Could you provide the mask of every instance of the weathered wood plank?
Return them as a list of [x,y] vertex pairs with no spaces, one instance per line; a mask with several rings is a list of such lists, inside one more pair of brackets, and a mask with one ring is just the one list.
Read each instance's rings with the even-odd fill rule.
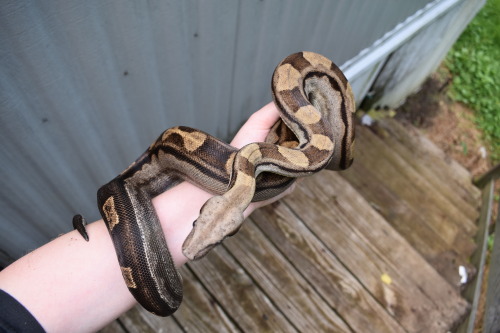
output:
[[225,241],[224,245],[245,269],[257,285],[262,289],[283,315],[301,332],[353,332],[338,315],[316,292],[314,286],[304,279],[286,258],[274,247],[260,230],[248,219],[236,236]]
[[[457,293],[410,245],[407,241],[392,228],[344,179],[337,174],[324,172],[307,179],[300,184],[300,189],[283,199],[317,236],[359,280],[403,327],[410,332],[444,332],[457,324],[467,310],[468,305]],[[309,206],[314,202],[314,210]]]
[[[184,291],[184,299],[178,311],[172,317],[162,318],[154,315],[145,310],[140,305],[135,307],[120,317],[119,319],[127,329],[128,332],[238,332],[237,328],[226,315],[224,311],[204,288],[192,273],[187,267],[182,267],[181,272],[183,277]],[[113,322],[112,324],[107,326],[105,332],[125,332],[117,322]]]
[[189,269],[185,265],[181,270],[184,283],[184,297],[182,305],[176,313],[174,313],[174,318],[184,331],[189,332],[238,332],[237,328],[214,298],[208,293]]
[[436,209],[433,193],[418,188],[418,183],[401,174],[400,168],[396,168],[386,156],[374,149],[372,141],[377,141],[376,136],[368,138],[364,133],[369,131],[360,127],[357,134],[357,152],[354,163],[349,170],[341,173],[385,218],[399,232],[451,283],[458,286],[460,279],[458,272],[458,265],[468,266],[468,258],[476,247],[471,236],[466,235],[463,228],[451,222],[446,209]]
[[412,126],[403,124],[393,119],[385,119],[379,122],[379,123],[391,136],[396,141],[407,147],[408,151],[412,152],[417,159],[425,161],[424,165],[431,166],[438,179],[445,180],[453,189],[456,194],[468,202],[474,207],[478,208],[481,196],[481,192],[472,184],[470,173],[462,166],[457,162],[449,157],[444,152]]
[[[448,230],[450,236],[455,235],[452,241],[459,235],[466,235],[473,236],[478,231],[475,223],[468,218],[453,204],[449,201],[426,180],[421,174],[417,172],[400,156],[390,147],[388,146],[376,135],[368,127],[358,127],[357,137],[360,141],[358,147],[361,151],[360,158],[365,165],[368,165],[384,178],[384,184],[398,193],[402,199],[407,201],[424,215],[425,219],[430,219],[429,223],[436,228],[442,227],[440,231]],[[447,224],[440,223],[432,224],[436,221],[442,220],[445,217]],[[432,168],[431,164],[427,167]]]
[[448,249],[440,235],[430,228],[420,215],[416,214],[409,204],[400,200],[398,194],[384,186],[383,180],[378,178],[372,171],[370,167],[360,162],[358,157],[348,171],[339,173],[344,179],[348,180],[371,205],[390,222],[393,227],[399,232],[421,253],[427,258],[433,258]]
[[[269,207],[265,207],[253,213],[251,218],[273,243],[325,300],[345,321],[355,332],[365,332],[369,326],[371,332],[406,332],[387,312],[346,268],[304,224],[284,203],[276,203]],[[310,207],[314,209],[314,204]]]
[[[464,192],[464,187],[457,188],[457,184],[453,178],[448,173],[441,171],[443,162],[439,165],[432,164],[433,160],[429,161],[430,153],[423,154],[419,151],[415,151],[412,147],[408,147],[391,135],[390,127],[400,123],[390,120],[383,119],[371,127],[372,131],[382,142],[396,153],[401,158],[426,181],[422,186],[425,186],[424,191],[429,192],[438,192],[458,210],[459,210],[468,218],[457,222],[464,222],[474,224],[479,215],[479,201],[469,202],[456,191]],[[475,193],[476,189],[470,183],[468,188]],[[410,135],[410,128],[406,132]]]
[[420,214],[416,211],[406,202],[399,199],[398,194],[384,186],[383,180],[374,175],[369,167],[357,162],[353,164],[348,172],[343,172],[340,174],[352,184],[363,196],[412,246],[432,264],[435,269],[453,285],[458,286],[460,279],[458,272],[457,266],[462,265],[467,266],[468,262],[464,256],[459,254],[445,242],[439,234],[432,230]]
[[298,331],[276,307],[268,297],[262,291],[228,252],[224,247],[218,247],[207,255],[204,259],[190,264],[190,268],[203,285],[224,310],[239,329],[246,332],[293,332]]
[[118,319],[126,329],[128,333],[144,333],[165,332],[182,333],[182,329],[178,326],[173,317],[158,317],[151,314],[138,305],[125,313]]

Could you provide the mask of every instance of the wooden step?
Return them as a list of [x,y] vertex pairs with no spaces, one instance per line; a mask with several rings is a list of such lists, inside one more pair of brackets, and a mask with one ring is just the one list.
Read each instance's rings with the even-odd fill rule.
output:
[[[418,209],[425,218],[429,218],[433,221],[439,220],[444,215],[452,226],[452,233],[464,233],[469,236],[473,236],[478,231],[474,220],[478,215],[477,211],[472,217],[466,216],[460,208],[449,200],[427,179],[417,170],[393,148],[388,145],[368,127],[360,126],[358,129],[358,139],[360,147],[359,155],[361,159],[368,159],[362,162],[365,165],[373,166],[374,171],[379,175],[385,185],[394,190],[403,199],[408,201],[412,207]],[[414,156],[413,161],[419,159]],[[443,229],[448,226],[443,224]],[[438,228],[441,226],[437,225],[434,227]],[[465,206],[465,201],[461,203]],[[387,140],[390,142],[395,140]]]
[[451,283],[458,287],[460,279],[457,268],[461,265],[469,267],[468,259],[476,247],[473,238],[476,231],[476,226],[474,222],[442,193],[434,189],[433,184],[393,149],[366,127],[358,126],[357,135],[355,162],[349,170],[341,173],[386,219],[405,238]]
[[[189,266],[185,266],[180,270],[184,280],[184,290],[185,296],[181,308],[173,316],[174,320],[181,325],[183,331],[198,332],[208,331],[219,332],[233,332],[237,331],[237,327],[227,315],[221,305],[218,304],[216,300],[205,288],[200,281],[193,273]],[[143,310],[142,311],[151,317],[150,314]]]
[[180,308],[173,316],[164,318],[153,315],[142,308],[143,307],[137,306],[119,319],[123,325],[131,332],[187,332],[234,332],[238,331],[237,327],[225,313],[224,310],[207,291],[187,266],[180,269],[183,277],[184,291],[184,299]]
[[[307,226],[362,284],[408,332],[443,332],[457,324],[469,307],[455,289],[438,274],[413,248],[405,239],[388,224],[352,186],[336,173],[322,173],[304,181],[300,189],[283,200]],[[314,201],[314,209],[308,208]]]
[[330,307],[340,314],[347,324],[356,332],[364,332],[368,326],[374,332],[405,332],[401,325],[389,313],[373,295],[359,281],[339,259],[334,252],[318,238],[286,203],[275,203],[272,208],[266,208],[256,211],[251,218],[255,223],[292,264],[316,290]]
[[[405,126],[393,119],[384,119],[374,125],[372,130],[381,140],[398,154],[402,158],[432,186],[432,190],[440,193],[450,202],[466,216],[469,222],[476,221],[479,215],[480,193],[479,189],[472,184],[470,173],[457,163],[448,157],[443,156],[442,151],[414,128],[409,125]],[[400,140],[402,134],[414,140],[407,139],[403,142]]]
[[453,193],[464,200],[477,210],[479,208],[481,196],[481,191],[471,183],[471,174],[461,165],[447,155],[438,147],[424,135],[421,134],[419,130],[407,123],[402,123],[390,118],[379,121],[378,126],[384,129],[393,139],[392,141],[401,143],[410,152],[415,156],[415,167],[424,173],[426,168],[432,168],[434,176],[435,183],[442,183],[452,188]]
[[241,229],[239,235],[225,242],[225,246],[247,272],[255,283],[288,319],[299,332],[324,332],[328,331],[339,332],[352,332],[346,324],[326,301],[322,295],[318,293],[314,285],[310,283],[304,277],[293,265],[293,261],[283,255],[254,224],[249,222]]
[[[276,304],[268,297],[228,251],[223,247],[218,247],[205,258],[190,265],[196,277],[213,297],[216,303],[220,305],[240,330],[247,332],[254,332],[258,331],[269,332],[283,331],[286,332],[293,332],[297,330],[285,315],[281,312]],[[186,299],[190,295],[185,295]]]
[[[381,307],[356,279],[319,241],[282,203],[272,208],[263,208],[251,218],[256,224],[250,223],[242,229],[242,235],[226,242],[228,248],[248,271],[259,286],[266,291],[270,298],[288,312],[292,317],[303,318],[304,323],[296,326],[300,332],[318,332],[339,331],[337,322],[331,323],[332,319],[342,320],[356,332],[361,332],[369,325],[379,332],[403,332],[400,325]],[[280,237],[277,233],[269,233],[271,227],[276,231],[285,224],[294,237],[285,241],[301,241],[297,248],[298,256],[283,251],[283,247],[290,247],[293,243],[284,244],[272,236]],[[314,267],[315,263],[310,261],[313,252],[315,261],[322,261],[322,266]],[[276,215],[285,217],[286,221],[280,220]],[[268,227],[260,230],[255,225]],[[265,235],[271,238],[272,243],[265,239]],[[296,258],[306,258],[299,263]],[[308,305],[312,300],[314,304]]]
[[[120,317],[117,322],[126,329],[124,332],[131,333],[153,333],[161,331],[177,333],[183,332],[180,326],[176,322],[173,317],[164,318],[155,316],[146,311],[142,307],[136,306]],[[118,330],[110,331],[111,327],[107,326],[105,332],[122,332]]]

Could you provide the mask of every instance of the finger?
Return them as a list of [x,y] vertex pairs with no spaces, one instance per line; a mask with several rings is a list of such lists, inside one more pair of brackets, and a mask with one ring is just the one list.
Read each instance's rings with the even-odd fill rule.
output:
[[272,101],[250,116],[246,123],[243,125],[235,136],[231,143],[235,148],[240,148],[249,143],[256,142],[260,142],[264,141],[270,129],[276,122],[279,118],[279,112]]

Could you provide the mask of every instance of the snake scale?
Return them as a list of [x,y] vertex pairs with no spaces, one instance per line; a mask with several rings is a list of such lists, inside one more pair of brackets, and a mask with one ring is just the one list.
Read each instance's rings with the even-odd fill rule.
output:
[[[166,130],[140,157],[118,176],[100,188],[97,193],[99,210],[111,236],[126,285],[139,303],[150,312],[160,316],[168,316],[177,310],[182,300],[183,293],[182,280],[169,252],[161,225],[151,202],[152,198],[185,180],[217,195],[207,201],[201,209],[199,217],[193,224],[193,228],[183,245],[183,254],[191,260],[200,258],[227,237],[237,232],[243,221],[243,212],[250,202],[268,199],[281,193],[299,177],[310,175],[323,169],[342,170],[351,166],[354,141],[354,127],[353,116],[355,109],[354,99],[350,85],[341,71],[333,62],[321,55],[310,52],[299,52],[286,57],[276,68],[272,77],[272,93],[274,102],[280,111],[281,119],[275,124],[264,142],[248,144],[239,150],[201,131],[186,127],[176,127]],[[73,220],[75,228],[88,240],[82,216],[76,215]]]

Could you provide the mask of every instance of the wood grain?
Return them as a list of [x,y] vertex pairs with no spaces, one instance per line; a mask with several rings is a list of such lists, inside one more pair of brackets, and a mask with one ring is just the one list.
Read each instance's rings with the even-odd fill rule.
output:
[[129,333],[152,333],[162,331],[167,332],[180,333],[184,331],[178,326],[173,317],[169,317],[165,318],[161,317],[157,317],[151,314],[139,306],[136,306],[121,316],[120,316],[118,320]]
[[[363,164],[368,165],[378,174],[384,179],[383,185],[396,192],[402,200],[409,202],[411,206],[421,214],[425,220],[429,220],[428,224],[443,236],[444,240],[452,244],[457,236],[464,235],[474,235],[477,230],[474,222],[469,219],[453,204],[444,198],[421,174],[417,172],[403,159],[393,150],[382,142],[379,137],[366,127],[359,127],[357,138],[361,145],[359,157],[361,160],[366,159]],[[447,223],[436,223],[443,218],[447,218]],[[363,144],[369,142],[370,145]]]
[[232,320],[240,330],[248,332],[295,332],[296,329],[273,303],[269,297],[258,287],[252,279],[245,271],[235,260],[224,247],[218,247],[202,260],[190,264],[190,268],[206,289],[213,297],[228,313]]
[[209,294],[202,284],[196,278],[188,267],[184,267],[180,270],[184,280],[184,300],[179,310],[173,316],[185,332],[236,332],[238,329],[228,316],[225,309],[220,306],[213,296]]
[[[371,127],[358,127],[358,133],[365,139],[364,142],[370,142],[370,151],[379,154],[378,159],[382,162],[390,163],[396,173],[413,184],[409,189],[414,189],[413,195],[418,195],[418,193],[424,193],[428,196],[421,196],[421,200],[413,203],[421,206],[430,204],[428,210],[429,215],[436,214],[440,209],[446,211],[451,222],[458,227],[462,228],[465,233],[472,236],[477,230],[475,223],[474,223],[478,216],[477,203],[475,208],[455,193],[452,195],[448,190],[447,183],[454,183],[451,177],[442,178],[439,182],[434,175],[436,166],[429,163],[427,159],[415,155],[415,153],[408,148],[404,149],[404,154],[399,147],[398,141],[391,138],[386,138],[387,131],[378,126]],[[423,156],[429,156],[429,154]]]
[[443,196],[432,189],[432,185],[390,148],[383,144],[379,138],[368,129],[358,126],[357,137],[357,143],[358,151],[352,168],[340,174],[351,183],[384,217],[403,236],[428,260],[433,263],[434,267],[450,282],[458,286],[459,278],[457,273],[459,265],[469,266],[468,259],[476,247],[472,237],[477,229],[473,221],[457,210],[455,206]]
[[407,124],[404,125],[393,119],[384,119],[379,122],[379,126],[385,129],[390,136],[392,141],[398,142],[405,146],[407,150],[413,154],[414,160],[428,168],[431,167],[435,175],[437,180],[443,181],[452,188],[453,192],[459,197],[468,202],[473,207],[479,208],[481,194],[480,190],[472,184],[470,173],[461,165],[447,155],[433,143],[415,128]]
[[[467,310],[468,305],[444,279],[377,213],[372,209],[367,201],[357,194],[356,190],[336,173],[322,173],[304,180],[299,189],[283,200],[312,231],[344,264],[404,328],[410,332],[441,332],[453,326]],[[307,204],[314,201],[316,209],[306,209]],[[391,282],[383,283],[384,277],[389,277]]]
[[[417,146],[405,146],[395,135],[395,130],[404,131],[407,136],[411,136],[414,129],[408,128],[402,128],[403,125],[392,119],[384,119],[375,126],[373,133],[388,147],[404,160],[408,167],[417,172],[425,182],[424,187],[434,192],[438,192],[456,208],[462,212],[468,219],[458,221],[463,223],[466,228],[468,223],[476,221],[478,217],[478,209],[480,201],[477,195],[477,189],[471,182],[470,175],[466,178],[460,178],[460,184],[454,175],[458,172],[448,171],[459,168],[461,176],[464,169],[455,163],[449,163],[447,168],[442,167],[446,162],[440,159],[440,164],[433,163],[437,158],[427,150],[424,152],[421,145]],[[423,143],[428,140],[423,137],[420,141],[425,146],[431,146],[431,142]],[[464,173],[467,177],[468,172]],[[428,186],[432,186],[431,190]]]
[[278,308],[300,332],[324,332],[328,331],[339,332],[353,332],[338,315],[322,298],[315,290],[315,286],[309,283],[278,250],[274,247],[260,230],[254,224],[247,220],[246,224],[233,239],[228,239],[225,243],[225,247],[233,254],[255,282]]
[[364,287],[357,279],[337,258],[304,224],[284,203],[277,203],[269,207],[265,207],[255,212],[251,218],[257,225],[290,262],[293,266],[314,288],[330,307],[336,311],[355,332],[363,332],[368,326],[372,332],[406,332],[397,322]]

